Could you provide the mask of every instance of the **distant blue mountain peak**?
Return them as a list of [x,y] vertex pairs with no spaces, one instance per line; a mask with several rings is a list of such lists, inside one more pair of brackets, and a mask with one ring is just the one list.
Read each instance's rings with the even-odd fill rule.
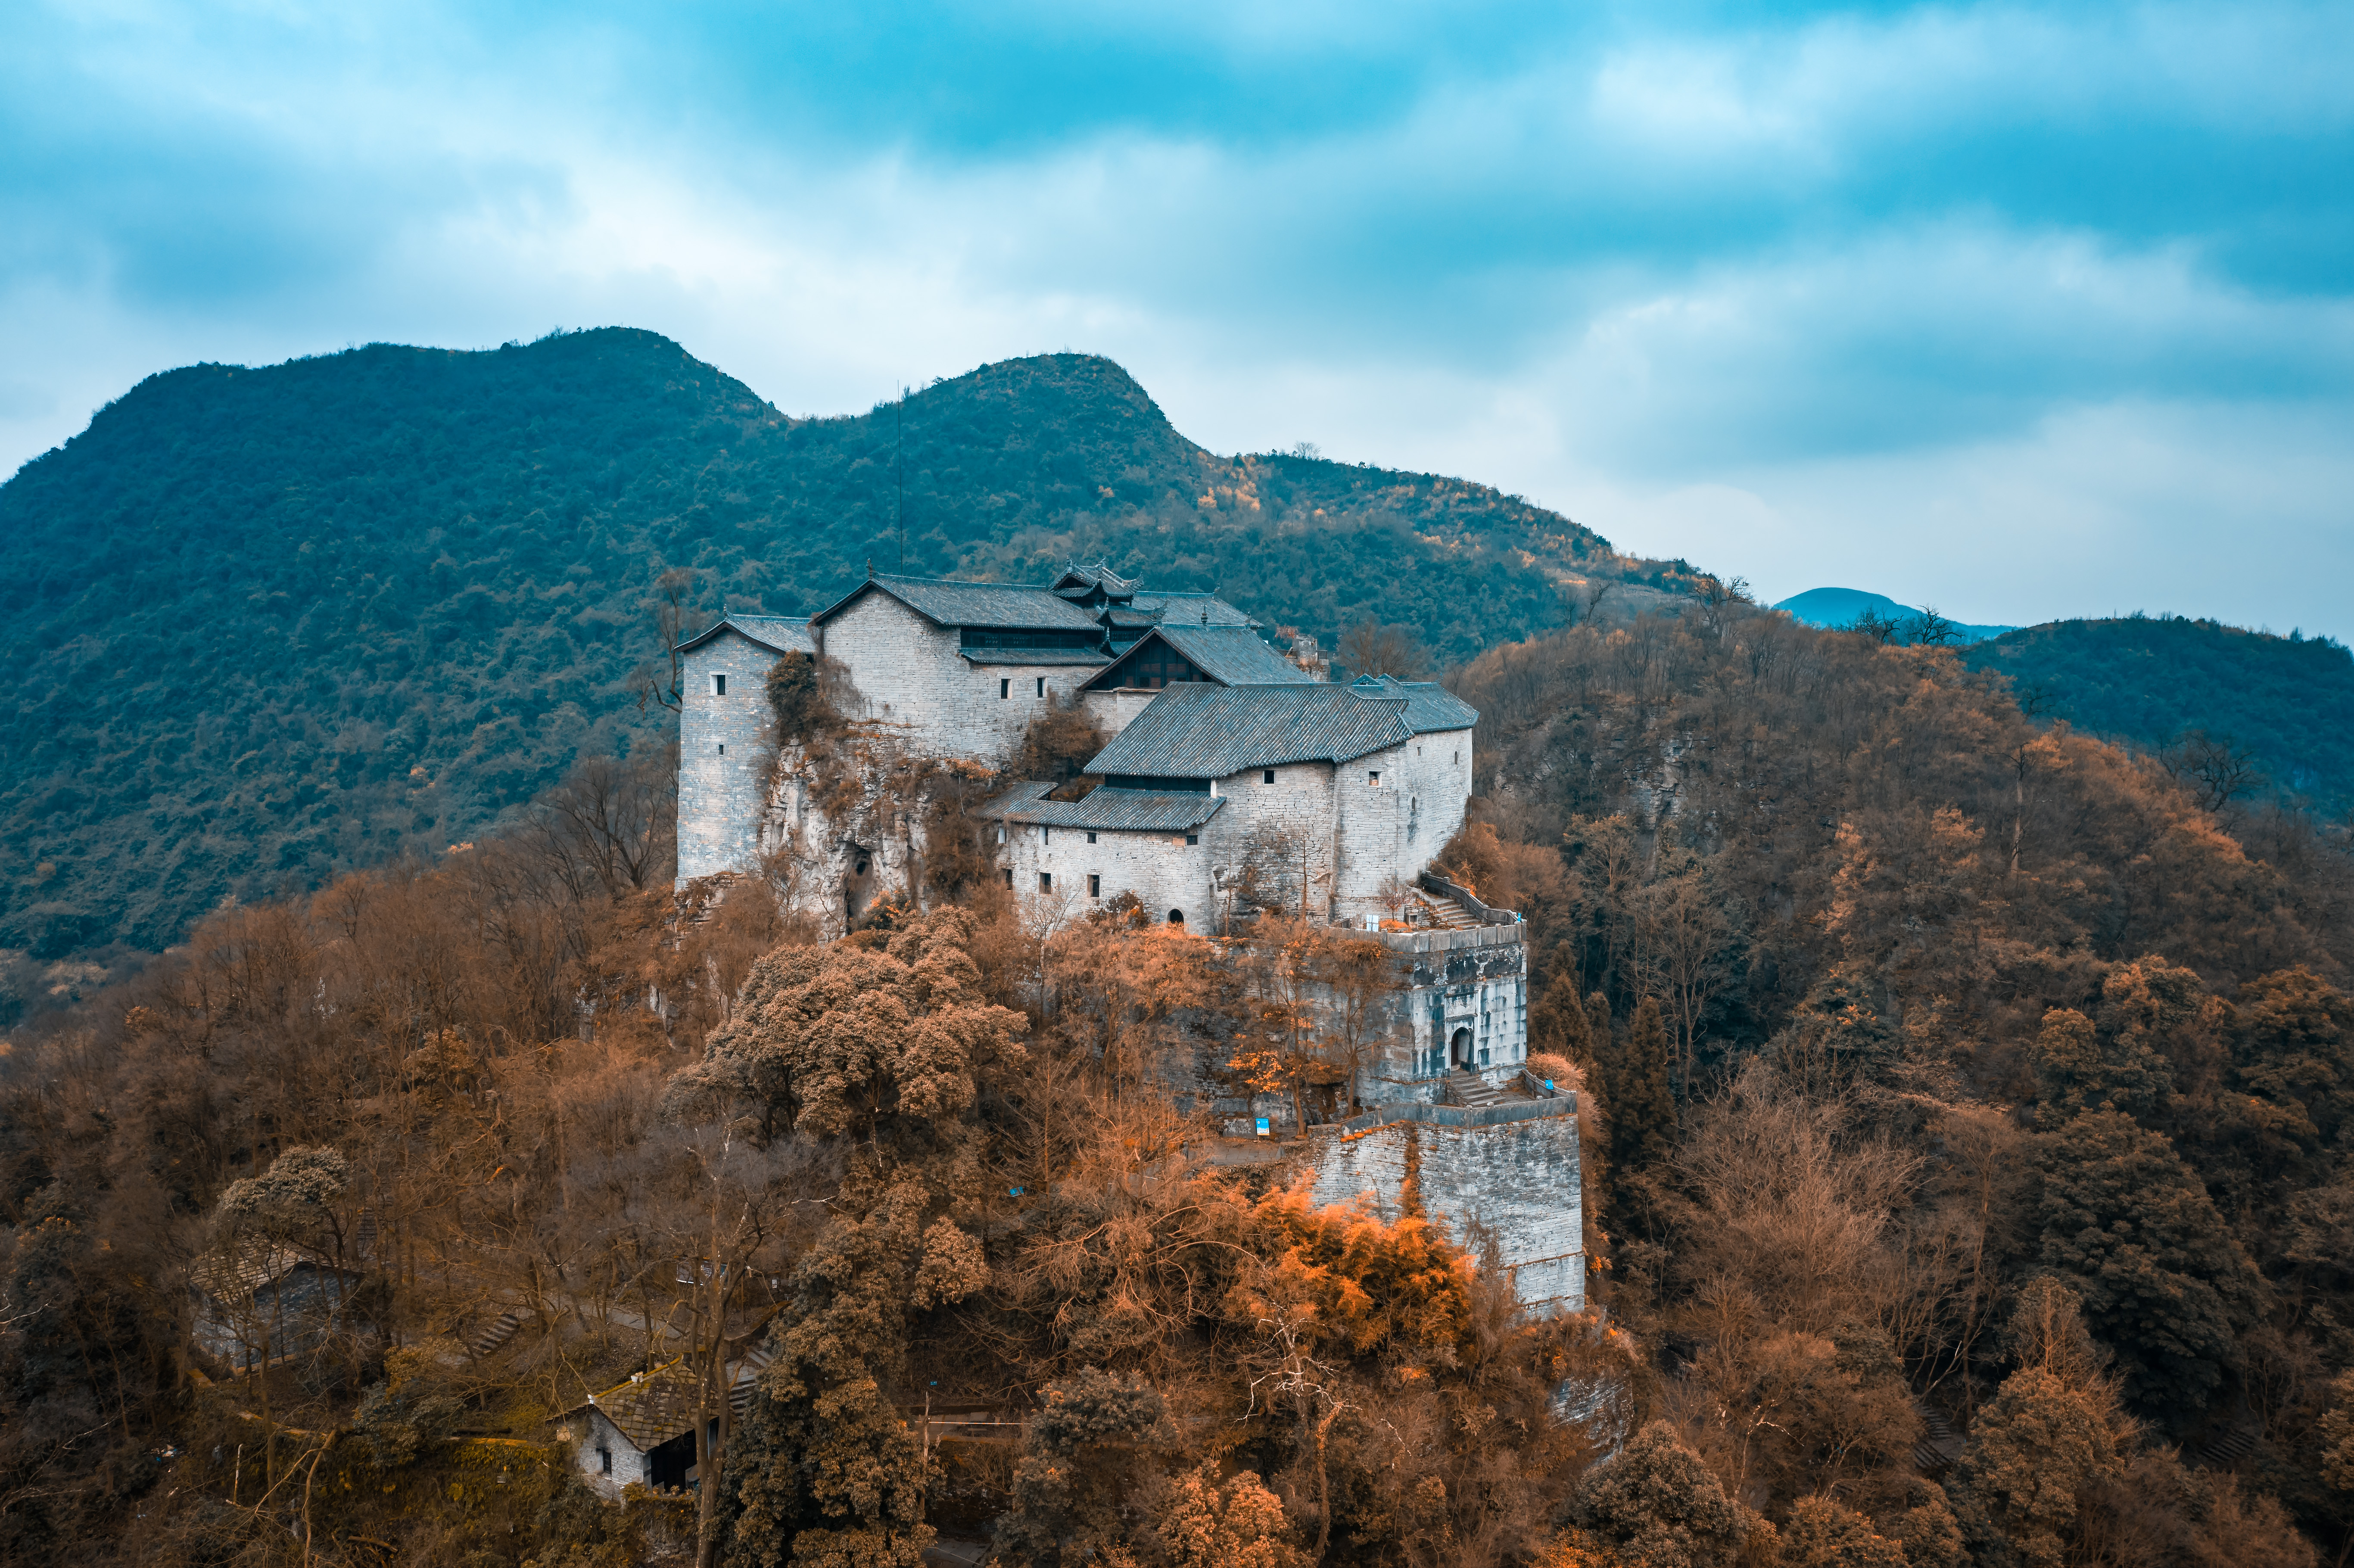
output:
[[[1850,588],[1826,587],[1807,590],[1778,602],[1772,608],[1785,611],[1804,624],[1834,629],[1850,627],[1868,609],[1900,622],[1919,619],[1922,609],[1906,606],[1881,594]],[[1965,641],[1981,641],[2018,629],[2009,625],[1977,625],[1955,622],[1956,630]]]

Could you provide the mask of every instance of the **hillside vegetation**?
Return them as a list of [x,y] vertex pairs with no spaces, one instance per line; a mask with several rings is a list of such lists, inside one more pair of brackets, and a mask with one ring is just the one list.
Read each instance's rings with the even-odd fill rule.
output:
[[2202,620],[2137,615],[2106,620],[2061,621],[2023,629],[1972,647],[1962,655],[1967,666],[2009,675],[2018,692],[2044,715],[2148,752],[2167,754],[2194,736],[2243,751],[2255,766],[2239,792],[2306,797],[2327,810],[2354,806],[2354,652],[2328,638],[2282,637]]
[[[816,947],[760,877],[672,893],[660,758],[591,766],[543,800],[531,826],[437,861],[351,875],[312,895],[217,912],[131,982],[19,1032],[0,1072],[0,1552],[10,1563],[525,1568],[703,1563],[916,1567],[935,1533],[991,1547],[994,1563],[1180,1568],[2316,1568],[2354,1540],[2354,864],[2344,835],[2289,811],[2211,811],[2155,761],[2031,718],[1952,651],[1816,630],[1723,599],[1492,649],[1455,682],[1483,714],[1475,820],[1447,849],[1448,873],[1530,922],[1532,1044],[1584,1080],[1578,1122],[1593,1297],[1608,1316],[1530,1319],[1499,1270],[1427,1222],[1331,1208],[1225,1144],[1176,1083],[1279,1095],[1348,1057],[1384,950],[1350,933],[1272,920],[1225,943],[1011,897],[989,876],[987,842],[924,859],[923,903]],[[668,1366],[722,1434],[695,1491],[598,1501],[570,1474],[581,1401]],[[266,1373],[197,1342],[193,1290],[260,1246],[355,1274],[348,1311]],[[235,1307],[249,1343],[286,1332],[261,1307]]]
[[[319,885],[338,871],[465,842],[552,783],[578,755],[661,743],[663,715],[637,709],[631,673],[661,653],[650,601],[665,568],[694,570],[690,620],[734,609],[806,613],[843,592],[867,567],[1035,581],[1071,556],[1104,557],[1161,586],[1217,588],[1248,609],[1327,639],[1360,620],[1404,623],[1449,659],[1564,621],[1563,572],[1636,570],[1585,528],[1478,484],[1288,456],[1223,458],[1184,440],[1137,384],[1107,359],[1069,354],[992,365],[857,418],[793,418],[655,334],[611,328],[475,354],[381,345],[258,370],[207,364],[152,376],[0,489],[0,630],[17,694],[0,727],[0,946],[48,958],[116,942],[158,948],[221,901]],[[896,526],[904,476],[906,552]]]

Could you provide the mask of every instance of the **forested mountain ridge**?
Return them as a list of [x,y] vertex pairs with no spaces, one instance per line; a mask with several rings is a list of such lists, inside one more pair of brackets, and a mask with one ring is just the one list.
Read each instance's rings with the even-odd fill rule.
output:
[[[1402,985],[1367,937],[1267,915],[1211,940],[1110,908],[1074,920],[1002,886],[980,827],[843,938],[822,944],[767,876],[673,891],[661,755],[572,775],[520,826],[427,865],[391,863],[302,896],[220,910],[127,981],[14,1031],[0,1062],[0,1561],[34,1563],[472,1568],[654,1563],[917,1564],[936,1533],[966,1562],[1349,1568],[2318,1568],[2354,1535],[2354,846],[2340,825],[2268,801],[2214,810],[2156,761],[2030,715],[1950,649],[1808,628],[1728,596],[1493,648],[1449,678],[1481,712],[1477,795],[1442,868],[1527,924],[1532,1061],[1578,1092],[1579,1209],[1598,1315],[1534,1317],[1412,1196],[1390,1224],[1221,1141],[1203,1074],[1235,1096],[1288,1094],[1350,1058],[1349,1004],[1303,1009],[1303,988]],[[696,1489],[599,1500],[582,1402],[645,1373],[719,1425]],[[223,1266],[263,1249],[354,1276],[348,1310],[303,1321]]]
[[377,345],[257,370],[206,364],[152,376],[0,488],[0,534],[10,556],[0,601],[18,698],[0,731],[0,946],[49,957],[118,942],[153,949],[219,902],[316,885],[338,871],[465,841],[559,777],[577,756],[659,741],[663,715],[637,706],[631,673],[661,654],[650,602],[665,568],[694,570],[692,617],[730,609],[807,613],[875,567],[1032,580],[1072,556],[1102,556],[1167,587],[1214,588],[1257,615],[1327,637],[1363,619],[1407,623],[1449,658],[1564,622],[1563,574],[1659,575],[1566,519],[1474,483],[1288,456],[1221,458],[1184,440],[1130,377],[1101,357],[1064,354],[992,365],[859,417],[794,418],[654,334],[608,328],[477,353]]
[[2242,755],[2246,767],[2237,793],[2306,797],[2332,810],[2354,804],[2354,653],[2332,639],[2274,635],[2200,619],[2137,615],[2109,619],[2064,620],[2025,628],[1973,646],[1961,654],[1967,666],[2007,674],[2024,701],[2046,715],[2146,751],[2166,754],[2193,736]]

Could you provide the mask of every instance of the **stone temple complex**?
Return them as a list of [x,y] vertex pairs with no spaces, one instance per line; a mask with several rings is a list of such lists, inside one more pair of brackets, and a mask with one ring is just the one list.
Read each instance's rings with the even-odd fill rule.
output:
[[[1332,684],[1308,639],[1278,650],[1251,617],[1211,593],[1149,590],[1101,566],[1075,566],[1040,587],[874,575],[808,619],[731,614],[680,646],[679,880],[760,873],[831,936],[883,903],[909,903],[943,832],[972,834],[1007,889],[1044,917],[1069,919],[1114,905],[1205,938],[1224,936],[1265,909],[1366,931],[1397,952],[1403,980],[1378,1054],[1362,1068],[1355,1098],[1381,1108],[1357,1126],[1319,1131],[1318,1195],[1366,1191],[1386,1211],[1408,1179],[1433,1192],[1461,1164],[1451,1208],[1498,1231],[1526,1298],[1575,1308],[1584,1301],[1573,1097],[1550,1097],[1525,1075],[1528,960],[1519,919],[1430,874],[1434,860],[1465,820],[1478,714],[1437,684],[1374,676]],[[803,655],[843,729],[822,742],[779,734],[768,677],[791,654]],[[1020,778],[1016,767],[1037,725],[1077,718],[1107,740],[1076,779]],[[1512,1220],[1500,1179],[1517,1164],[1539,1181],[1546,1224]],[[926,784],[947,778],[988,786],[946,824]],[[1218,1105],[1248,1131],[1247,1101]]]

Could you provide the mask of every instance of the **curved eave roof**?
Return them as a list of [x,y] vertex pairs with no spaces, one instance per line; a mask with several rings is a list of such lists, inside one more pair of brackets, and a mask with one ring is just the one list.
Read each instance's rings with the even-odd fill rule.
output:
[[795,652],[812,654],[817,652],[807,618],[737,615],[727,615],[695,637],[677,645],[677,652],[684,654],[731,630],[759,645],[778,653]]

